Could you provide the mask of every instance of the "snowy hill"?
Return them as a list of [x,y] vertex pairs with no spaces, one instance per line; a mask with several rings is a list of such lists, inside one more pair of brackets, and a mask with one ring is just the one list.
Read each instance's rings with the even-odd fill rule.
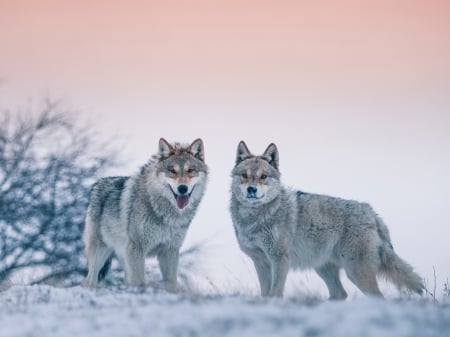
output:
[[377,336],[450,336],[450,302],[437,303],[429,301],[386,301],[368,298],[364,298],[342,302],[333,302],[292,299],[263,299],[256,297],[234,296],[215,296],[173,295],[155,291],[149,288],[145,291],[123,288],[103,288],[93,291],[79,287],[69,288],[56,288],[48,286],[14,286],[0,294],[0,337],[34,336],[38,337],[95,336],[121,337],[132,336],[172,336],[176,337],[191,336],[237,336],[241,337],[286,336]]

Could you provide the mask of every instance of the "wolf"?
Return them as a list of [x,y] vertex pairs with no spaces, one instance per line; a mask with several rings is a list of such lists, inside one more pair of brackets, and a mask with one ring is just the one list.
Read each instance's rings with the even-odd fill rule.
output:
[[165,290],[172,292],[177,292],[177,274],[179,251],[191,222],[203,197],[208,177],[208,169],[204,159],[204,145],[201,139],[194,140],[189,146],[178,143],[170,144],[161,137],[159,144],[159,151],[136,174],[126,177],[109,177],[101,179],[93,185],[88,206],[83,237],[88,265],[88,273],[83,285],[90,288],[96,287],[99,281],[106,275],[112,254],[115,253],[124,268],[127,283],[132,286],[145,286],[144,261],[147,256],[157,256]]
[[300,269],[313,268],[326,284],[331,300],[344,300],[347,296],[339,277],[340,269],[344,269],[349,279],[365,294],[371,296],[383,296],[378,287],[377,275],[383,275],[399,287],[420,294],[424,288],[421,278],[414,272],[412,267],[399,257],[394,251],[388,229],[369,204],[323,195],[307,193],[284,187],[280,181],[279,160],[279,153],[275,144],[270,144],[262,155],[258,156],[252,154],[242,140],[238,145],[235,164],[232,174],[230,211],[236,236],[241,250],[251,258],[255,266],[260,285],[262,296],[282,296],[289,268]]

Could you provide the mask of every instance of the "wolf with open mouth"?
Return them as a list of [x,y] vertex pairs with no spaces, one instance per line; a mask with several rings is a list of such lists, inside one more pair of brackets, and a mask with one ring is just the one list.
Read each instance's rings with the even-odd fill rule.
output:
[[144,264],[146,256],[156,256],[159,263],[165,289],[172,292],[176,291],[179,250],[205,191],[208,173],[208,169],[204,159],[204,147],[201,139],[197,139],[189,145],[171,144],[161,138],[159,142],[159,151],[137,174],[127,177],[109,177],[101,179],[93,186],[87,211],[84,235],[88,265],[88,274],[83,285],[91,288],[96,287],[98,282],[106,275],[112,254],[116,254],[125,270],[127,284],[135,286],[145,286],[145,271]]

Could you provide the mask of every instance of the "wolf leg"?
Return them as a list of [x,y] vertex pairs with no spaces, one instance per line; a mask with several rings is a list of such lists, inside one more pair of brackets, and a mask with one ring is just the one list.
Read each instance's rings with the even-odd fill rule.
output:
[[171,247],[164,247],[157,256],[162,276],[165,289],[169,292],[176,292],[177,288],[177,273],[179,258],[179,249]]
[[272,275],[270,262],[266,256],[263,251],[253,251],[249,254],[253,261],[257,274],[260,285],[261,292],[261,296],[269,296],[272,284]]
[[289,260],[287,254],[281,254],[283,255],[275,256],[271,257],[272,271],[272,285],[270,293],[270,296],[275,297],[283,297],[284,288],[289,268]]
[[142,247],[138,244],[134,243],[130,241],[127,246],[125,255],[123,257],[125,268],[127,283],[132,286],[145,286],[145,258]]
[[379,289],[378,284],[376,277],[376,272],[374,268],[371,268],[369,263],[365,261],[360,261],[360,263],[350,265],[345,267],[346,274],[349,278],[363,293],[367,295],[379,297],[384,297]]
[[343,300],[347,298],[347,294],[343,287],[339,277],[339,269],[336,265],[331,263],[327,263],[315,269],[317,273],[325,282],[328,288],[330,296],[330,300]]
[[86,287],[93,288],[97,286],[100,271],[104,266],[108,259],[112,255],[113,250],[104,244],[100,242],[95,243],[93,242],[89,242],[86,249],[86,254],[88,261],[88,274],[83,284]]

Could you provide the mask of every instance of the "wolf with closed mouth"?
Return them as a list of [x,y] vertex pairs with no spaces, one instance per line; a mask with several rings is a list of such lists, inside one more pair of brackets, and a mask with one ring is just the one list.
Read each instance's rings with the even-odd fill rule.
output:
[[171,145],[162,137],[159,142],[159,151],[137,174],[127,177],[111,177],[100,179],[93,186],[87,211],[84,234],[85,250],[88,263],[88,274],[84,282],[85,287],[96,287],[99,280],[104,277],[108,269],[111,256],[114,252],[125,269],[127,284],[135,286],[145,286],[144,260],[148,256],[157,256],[165,289],[174,293],[177,288],[177,274],[179,251],[191,222],[202,199],[207,182],[208,170],[204,160],[204,146],[201,139],[197,139],[188,146],[177,143]]
[[331,299],[345,299],[347,294],[342,285],[339,276],[340,269],[344,269],[349,279],[366,295],[382,296],[377,283],[377,274],[384,275],[399,287],[404,287],[413,292],[421,293],[423,289],[422,281],[412,268],[394,252],[388,229],[382,220],[374,211],[369,204],[322,195],[306,193],[286,188],[280,183],[279,154],[276,146],[272,142],[261,156],[254,156],[243,141],[238,144],[235,167],[232,172],[231,201],[230,209],[235,231],[241,250],[253,260],[260,284],[262,296],[282,296],[287,275],[289,268],[305,269],[313,268],[326,283]]

